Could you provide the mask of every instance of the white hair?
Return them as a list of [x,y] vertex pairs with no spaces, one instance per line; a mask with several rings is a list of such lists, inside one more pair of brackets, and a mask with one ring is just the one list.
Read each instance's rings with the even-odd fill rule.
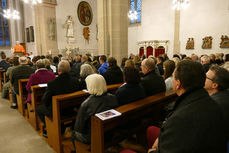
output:
[[91,66],[92,65],[87,64],[83,64],[82,66],[81,64],[80,72],[80,76],[83,77],[87,77],[89,75],[93,74],[94,72]]
[[201,61],[204,62],[209,62],[210,60],[209,56],[204,55],[204,56],[201,57]]
[[90,75],[85,79],[87,87],[87,89],[89,93],[90,94],[98,96],[100,96],[106,92],[107,92],[107,89],[106,82],[103,76],[98,74],[92,74]]

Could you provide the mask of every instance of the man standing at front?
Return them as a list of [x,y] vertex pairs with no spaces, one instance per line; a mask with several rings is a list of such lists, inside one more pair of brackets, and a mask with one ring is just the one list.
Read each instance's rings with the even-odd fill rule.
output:
[[24,54],[26,53],[24,47],[22,45],[21,46],[19,41],[16,41],[16,46],[14,46],[14,54],[20,56],[26,55]]
[[206,77],[204,69],[200,63],[195,62],[188,60],[179,62],[173,74],[173,88],[179,97],[176,102],[173,111],[162,125],[158,141],[155,141],[153,148],[149,150],[149,153],[216,153],[225,153],[227,141],[226,142],[225,124],[223,120],[223,115],[220,108],[215,101],[213,101],[204,88],[205,81]]

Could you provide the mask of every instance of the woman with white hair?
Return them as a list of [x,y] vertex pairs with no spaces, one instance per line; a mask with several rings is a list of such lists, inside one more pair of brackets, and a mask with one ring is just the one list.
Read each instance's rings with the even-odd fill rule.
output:
[[94,71],[92,67],[90,66],[92,65],[87,64],[83,64],[82,66],[81,64],[80,71],[80,76],[78,80],[79,81],[79,85],[81,89],[86,89],[86,82],[85,81],[86,77],[92,74],[94,74]]
[[115,96],[111,94],[107,93],[107,89],[106,82],[102,75],[97,74],[93,74],[88,76],[85,80],[86,81],[87,89],[90,95],[81,105],[78,112],[74,129],[72,138],[74,139],[72,140],[77,140],[87,144],[90,144],[91,133],[91,129],[90,124],[91,120],[90,119],[92,115],[111,109],[112,109],[118,106],[118,103]]

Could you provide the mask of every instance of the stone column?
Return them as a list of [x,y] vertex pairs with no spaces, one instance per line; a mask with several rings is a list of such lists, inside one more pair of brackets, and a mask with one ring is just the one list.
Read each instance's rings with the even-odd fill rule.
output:
[[174,48],[173,46],[174,50],[173,48],[173,53],[176,54],[180,53],[180,11],[175,10],[175,18],[174,33]]
[[[34,5],[35,13],[35,26],[34,28],[35,38],[37,49],[37,53],[40,55],[46,55],[51,53],[53,55],[57,55],[58,53],[57,39],[56,22],[56,9],[55,11],[56,4],[54,3],[43,2],[42,4],[35,6]],[[51,38],[50,35],[50,24],[49,26],[50,20],[54,20],[53,29],[54,27],[55,33],[55,37]]]
[[117,59],[118,63],[119,64],[122,58],[128,56],[128,19],[127,15],[128,11],[128,0],[99,0],[97,1],[98,9],[98,33],[99,37],[98,44],[98,52],[100,55],[103,54],[114,57]]

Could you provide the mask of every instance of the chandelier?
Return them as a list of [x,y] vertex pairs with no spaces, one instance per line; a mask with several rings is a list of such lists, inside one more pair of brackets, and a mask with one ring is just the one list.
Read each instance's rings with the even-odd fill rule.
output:
[[19,12],[17,10],[5,9],[7,10],[3,10],[3,17],[9,19],[19,20],[20,18]]
[[189,0],[173,0],[173,9],[176,10],[174,9],[179,10],[188,8],[190,3]]
[[23,0],[25,4],[26,3],[32,3],[30,4],[35,5],[39,3],[42,3],[42,0]]
[[137,20],[137,11],[132,11],[130,10],[128,14],[129,19],[132,20]]

